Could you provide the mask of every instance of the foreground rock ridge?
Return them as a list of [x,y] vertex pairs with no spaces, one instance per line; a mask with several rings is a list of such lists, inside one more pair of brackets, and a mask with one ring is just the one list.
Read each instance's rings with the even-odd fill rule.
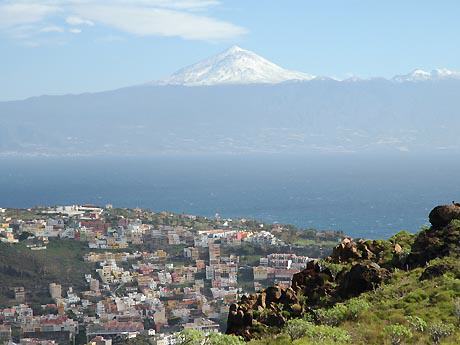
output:
[[[454,203],[450,205],[437,206],[428,214],[431,226],[414,235],[403,231],[386,240],[355,240],[346,238],[334,248],[332,254],[324,260],[311,260],[304,270],[294,275],[290,287],[271,286],[257,293],[242,297],[238,303],[231,305],[227,325],[227,333],[240,336],[247,340],[264,337],[269,330],[280,329],[291,319],[302,318],[316,322],[319,317],[315,310],[322,308],[328,308],[364,293],[373,290],[389,281],[396,270],[410,271],[427,265],[431,260],[448,256],[457,257],[460,253],[460,204]],[[441,275],[449,271],[450,267],[442,264],[428,266],[419,277],[420,281]]]

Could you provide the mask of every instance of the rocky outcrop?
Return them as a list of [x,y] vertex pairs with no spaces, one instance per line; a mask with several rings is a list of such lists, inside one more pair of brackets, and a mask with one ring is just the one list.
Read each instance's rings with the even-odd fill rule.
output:
[[[363,254],[358,248],[357,243],[350,238],[344,238],[341,243],[334,248],[330,258],[332,262],[340,263],[357,260],[362,258]],[[366,247],[364,250],[366,251]]]
[[356,264],[344,275],[339,284],[338,292],[340,296],[345,298],[348,297],[356,296],[364,292],[372,290],[377,287],[390,277],[390,272],[386,269],[382,268],[377,264],[372,262],[370,263]]
[[436,258],[452,255],[460,255],[460,227],[451,221],[449,224],[443,227],[432,226],[431,228],[420,232],[417,236],[412,246],[411,251],[407,259],[407,264],[411,267],[424,266],[429,261]]
[[430,212],[429,217],[432,227],[422,231],[416,235],[411,245],[405,244],[406,253],[410,247],[410,254],[405,254],[401,245],[395,241],[373,240],[359,240],[356,242],[349,238],[345,238],[339,245],[334,248],[329,260],[334,263],[356,263],[364,260],[368,260],[378,264],[382,267],[391,269],[396,267],[401,268],[410,268],[424,265],[429,261],[435,258],[442,257],[454,254],[460,254],[460,226],[452,221],[456,220],[460,220],[460,203],[454,203],[450,205],[437,206]]
[[331,262],[340,264],[349,263],[355,263],[365,261],[371,261],[376,263],[381,266],[392,266],[398,262],[403,252],[402,245],[386,240],[363,240],[361,239],[356,242],[350,238],[345,238],[341,243],[334,248],[332,253],[328,260]]
[[433,227],[438,228],[444,227],[448,225],[452,220],[456,219],[460,219],[460,203],[454,203],[450,205],[443,205],[435,207],[429,214],[429,220]]
[[333,273],[327,268],[323,268],[317,261],[313,261],[308,262],[307,267],[301,272],[294,274],[291,286],[296,293],[300,293],[308,299],[310,306],[316,304],[322,297],[333,294],[334,289],[333,283],[334,281]]
[[303,271],[294,274],[290,288],[284,288],[277,286],[270,287],[258,293],[247,296],[243,296],[238,304],[233,304],[230,308],[227,325],[227,333],[241,336],[247,340],[254,338],[266,327],[282,328],[289,318],[300,317],[311,308],[320,306],[321,302],[326,298],[337,300],[350,297],[375,288],[388,277],[389,272],[375,263],[369,262],[365,264],[355,264],[348,270],[346,269],[335,277],[329,269],[321,266],[318,261],[311,260]]
[[291,288],[284,288],[277,286],[272,286],[256,294],[252,294],[248,296],[243,296],[238,304],[231,304],[227,324],[227,334],[233,334],[241,336],[247,340],[251,339],[259,330],[261,325],[272,327],[283,327],[288,318],[301,316],[303,312],[303,307],[299,300],[295,291]]

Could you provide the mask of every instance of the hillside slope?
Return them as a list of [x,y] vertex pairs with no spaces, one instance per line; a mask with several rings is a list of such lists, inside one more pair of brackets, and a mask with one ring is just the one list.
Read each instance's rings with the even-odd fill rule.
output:
[[460,126],[459,107],[460,80],[429,81],[417,83],[408,82],[398,83],[379,79],[370,81],[340,82],[332,80],[317,80],[264,85],[260,84],[203,86],[142,86],[91,94],[56,96],[46,96],[20,101],[0,103],[0,154],[150,154],[173,153],[250,153],[279,152],[300,153],[323,152],[429,152],[442,150],[457,152],[460,148],[460,138],[457,133]]
[[92,266],[83,261],[83,253],[88,251],[84,244],[79,242],[61,240],[59,241],[51,241],[45,251],[32,251],[23,244],[11,245],[0,243],[0,307],[12,305],[14,295],[12,292],[12,287],[24,287],[27,295],[26,301],[30,303],[42,303],[46,300],[50,300],[48,291],[50,283],[55,282],[63,285],[63,291],[71,286],[78,291],[85,287],[84,275],[91,273]]
[[435,225],[415,235],[402,232],[385,241],[354,241],[347,239],[337,246],[329,258],[319,262],[311,262],[305,270],[295,275],[290,288],[270,287],[254,295],[244,296],[239,303],[231,306],[228,321],[227,333],[242,336],[252,344],[405,344],[459,344],[460,337],[460,205],[453,205],[434,209],[429,218]]

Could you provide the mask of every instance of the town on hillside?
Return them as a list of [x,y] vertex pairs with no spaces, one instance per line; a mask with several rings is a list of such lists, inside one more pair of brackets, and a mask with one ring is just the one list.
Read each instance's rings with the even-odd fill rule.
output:
[[111,344],[146,334],[158,344],[166,345],[175,344],[179,332],[190,329],[208,332],[224,332],[230,305],[246,294],[253,293],[268,285],[289,286],[293,275],[304,269],[311,259],[325,256],[343,237],[343,233],[334,231],[301,230],[289,225],[269,224],[248,219],[224,219],[217,214],[213,218],[136,209],[116,208],[112,206],[74,205],[21,209],[0,208],[0,343],[41,344]]

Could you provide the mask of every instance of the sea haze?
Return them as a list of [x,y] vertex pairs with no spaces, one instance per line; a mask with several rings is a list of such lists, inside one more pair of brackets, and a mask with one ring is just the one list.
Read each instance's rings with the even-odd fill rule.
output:
[[460,200],[460,185],[457,181],[460,170],[460,161],[447,155],[425,156],[406,155],[370,157],[349,154],[331,155],[312,156],[281,156],[277,155],[253,156],[136,157],[46,158],[0,158],[1,173],[0,178],[0,207],[28,207],[39,205],[86,203],[104,204],[111,203],[116,207],[143,207],[157,211],[166,210],[183,213],[212,216],[218,213],[223,217],[249,217],[271,222],[291,223],[302,227],[341,230],[355,237],[381,238],[390,236],[403,228],[414,232],[427,222],[427,215],[430,209],[437,204]]

